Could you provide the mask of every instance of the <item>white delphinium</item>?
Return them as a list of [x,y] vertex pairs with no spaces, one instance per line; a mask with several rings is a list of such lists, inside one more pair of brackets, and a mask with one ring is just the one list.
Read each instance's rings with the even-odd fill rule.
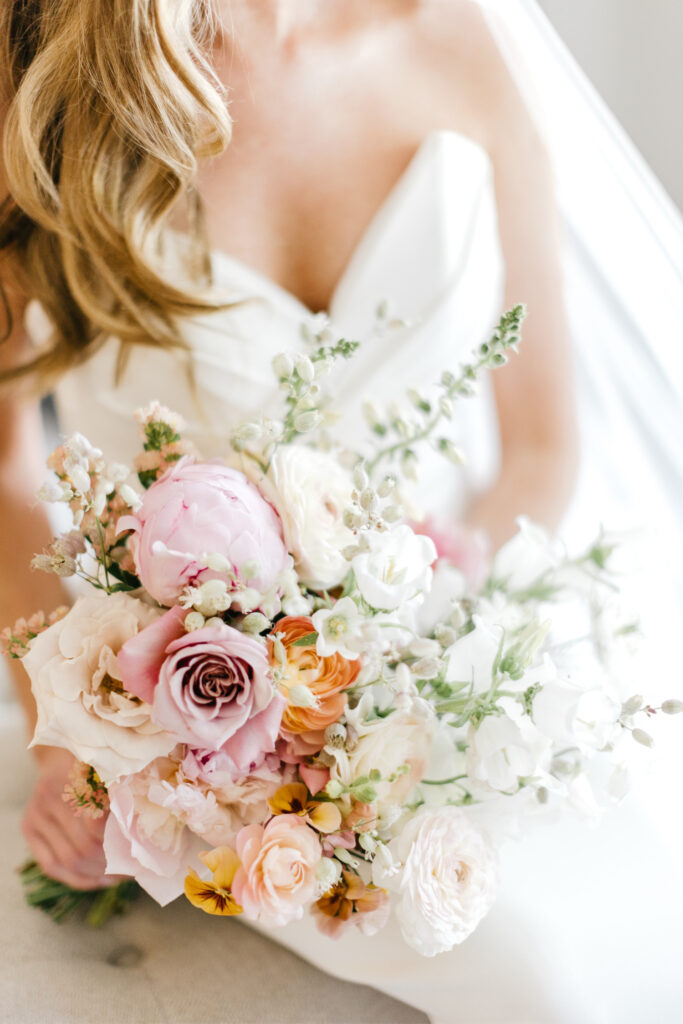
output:
[[376,857],[373,866],[373,881],[396,895],[396,912],[403,937],[407,944],[424,956],[432,956],[451,949],[470,935],[490,909],[497,895],[499,872],[495,849],[484,832],[458,807],[444,807],[438,810],[422,809],[388,845],[388,856]]
[[408,525],[400,525],[384,533],[376,533],[371,536],[369,550],[355,556],[351,564],[361,596],[372,607],[380,610],[391,611],[428,591],[432,577],[431,564],[436,560],[437,554],[433,541],[427,537],[415,534]]

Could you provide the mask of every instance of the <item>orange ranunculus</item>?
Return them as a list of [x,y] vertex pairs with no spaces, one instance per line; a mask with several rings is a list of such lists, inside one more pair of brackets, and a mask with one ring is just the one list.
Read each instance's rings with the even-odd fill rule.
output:
[[349,661],[337,653],[328,657],[321,657],[317,652],[315,642],[299,646],[297,642],[316,632],[310,617],[284,617],[277,624],[276,629],[285,649],[287,661],[286,670],[279,684],[281,691],[286,698],[293,687],[302,685],[308,688],[316,699],[312,707],[301,707],[288,703],[282,719],[282,734],[302,736],[314,744],[318,742],[318,750],[323,745],[325,728],[339,719],[345,710],[346,700],[343,692],[354,682],[360,670],[360,660]]

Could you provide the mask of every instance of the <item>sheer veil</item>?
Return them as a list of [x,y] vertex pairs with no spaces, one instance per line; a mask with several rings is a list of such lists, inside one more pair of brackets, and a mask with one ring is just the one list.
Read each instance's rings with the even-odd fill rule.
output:
[[[564,223],[566,289],[575,348],[583,455],[579,486],[565,525],[565,535],[575,539],[599,516],[618,528],[644,525],[657,530],[668,565],[683,565],[683,337],[683,221],[670,199],[571,56],[534,0],[478,0],[522,91],[542,127],[555,167],[558,199]],[[678,603],[683,607],[683,584],[679,583]]]

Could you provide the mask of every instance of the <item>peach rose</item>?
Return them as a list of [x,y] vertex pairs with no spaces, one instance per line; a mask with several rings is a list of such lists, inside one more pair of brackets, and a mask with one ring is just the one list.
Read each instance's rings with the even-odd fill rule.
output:
[[[361,668],[360,660],[349,661],[337,653],[323,658],[317,653],[315,639],[305,646],[296,643],[316,632],[311,617],[286,617],[277,622],[277,630],[285,649],[287,662],[286,671],[280,682],[280,689],[288,702],[281,724],[281,733],[285,740],[291,741],[294,752],[300,755],[316,753],[324,746],[324,733],[327,726],[339,720],[346,708],[346,697],[343,691],[353,684]],[[295,687],[308,689],[314,699],[310,707],[295,706],[290,695]]]
[[246,916],[270,926],[282,926],[303,916],[304,907],[315,897],[317,886],[316,868],[322,857],[322,851],[318,835],[297,814],[282,814],[272,819],[267,826],[251,825],[244,827],[237,836],[236,848],[241,864],[235,875],[232,887],[233,897],[243,909]]

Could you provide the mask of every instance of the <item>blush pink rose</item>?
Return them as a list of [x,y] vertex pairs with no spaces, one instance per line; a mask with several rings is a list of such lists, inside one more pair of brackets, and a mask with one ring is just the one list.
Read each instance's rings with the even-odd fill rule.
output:
[[242,907],[246,916],[270,926],[282,926],[303,916],[304,907],[315,897],[317,885],[316,868],[321,859],[322,851],[317,833],[296,814],[283,814],[275,817],[264,827],[250,824],[241,830],[236,839],[236,851],[241,862],[234,879],[232,889],[233,896]]
[[185,587],[216,578],[224,578],[220,572],[207,569],[203,560],[206,554],[225,556],[242,585],[264,594],[276,587],[278,579],[291,563],[283,539],[281,523],[275,511],[243,473],[218,463],[197,463],[187,456],[171,468],[145,493],[141,506],[135,514],[121,518],[118,523],[119,532],[132,530],[133,534],[129,542],[141,582],[152,597],[166,607],[174,605]]
[[224,751],[237,776],[246,774],[274,749],[286,701],[274,688],[265,645],[225,624],[208,627],[187,633],[183,624],[185,612],[175,607],[123,645],[118,656],[125,689],[152,705],[152,719],[179,742],[208,751]]

